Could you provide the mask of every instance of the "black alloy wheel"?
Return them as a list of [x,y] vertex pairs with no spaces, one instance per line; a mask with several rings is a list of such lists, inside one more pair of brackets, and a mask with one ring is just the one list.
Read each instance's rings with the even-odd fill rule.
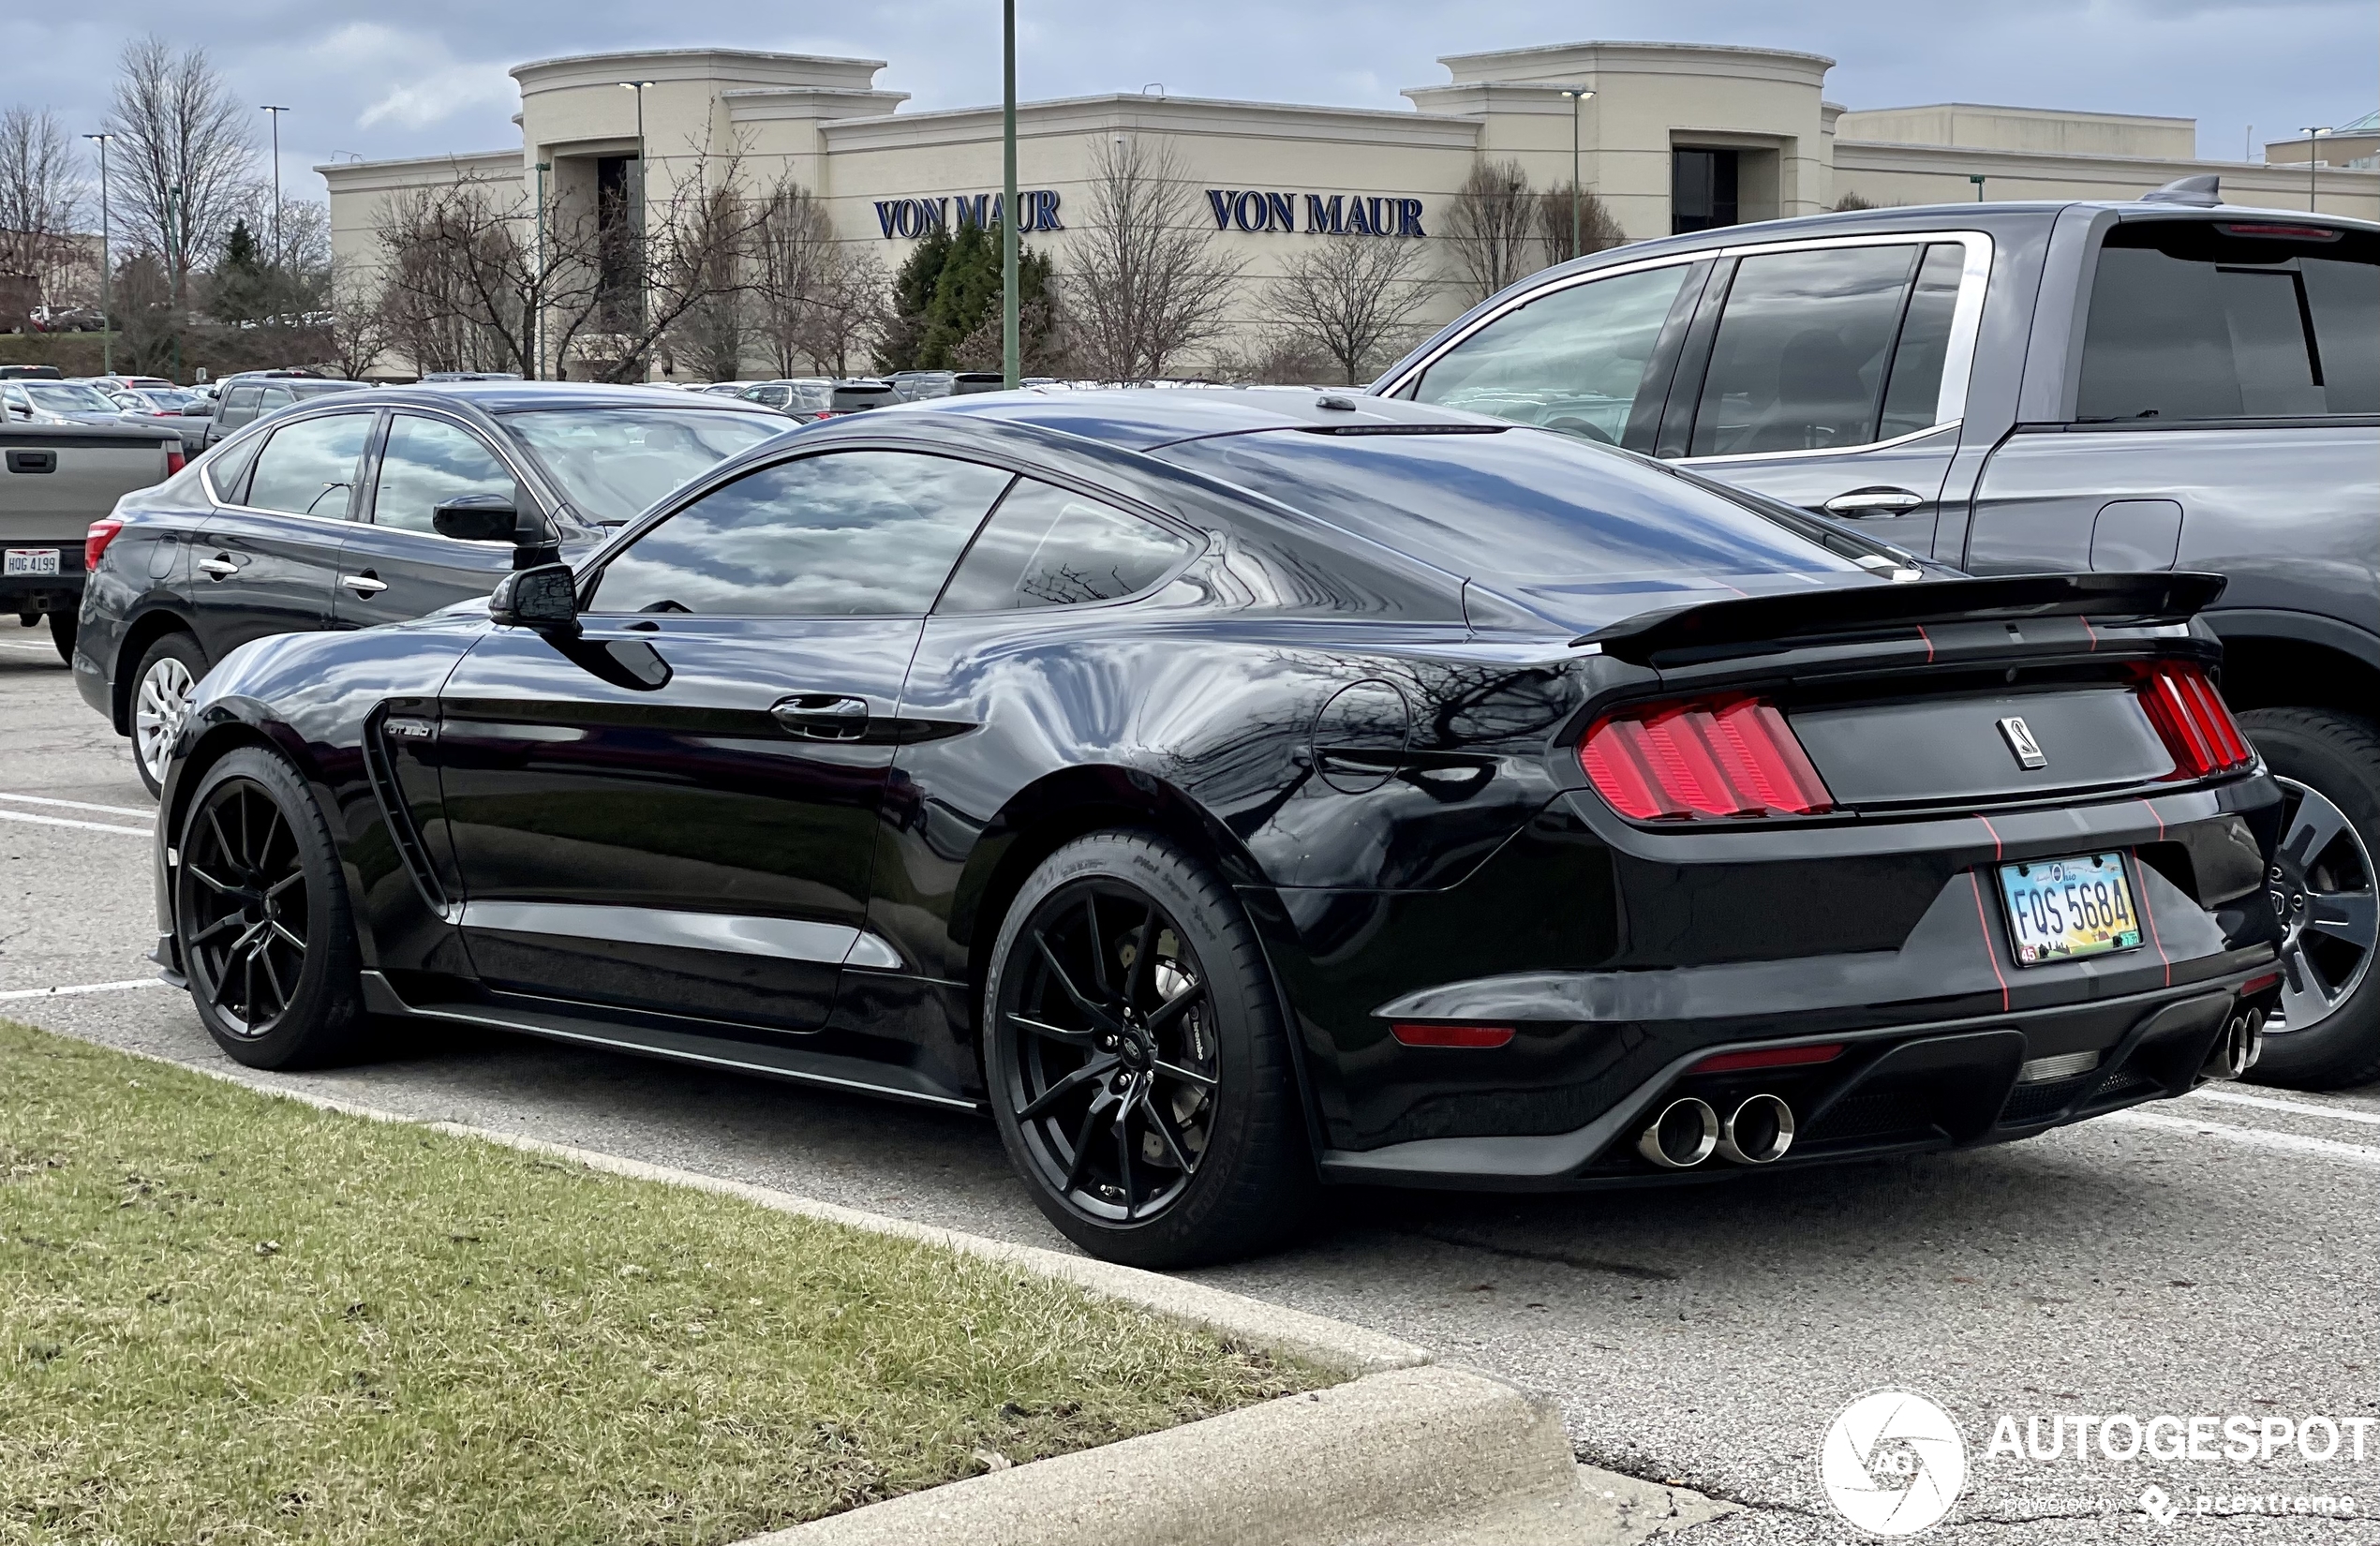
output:
[[209,769],[187,805],[174,874],[175,927],[184,970],[200,1016],[216,1040],[235,1060],[251,1066],[283,1069],[333,1061],[350,1049],[362,1020],[354,929],[327,830],[303,780],[275,753],[253,747],[234,751]]
[[1033,874],[1004,921],[988,989],[987,1072],[1004,1143],[1046,1213],[1071,1238],[1097,1256],[1152,1268],[1187,1265],[1261,1249],[1295,1225],[1313,1178],[1272,989],[1256,939],[1226,887],[1178,850],[1142,834],[1101,833],[1067,845]]

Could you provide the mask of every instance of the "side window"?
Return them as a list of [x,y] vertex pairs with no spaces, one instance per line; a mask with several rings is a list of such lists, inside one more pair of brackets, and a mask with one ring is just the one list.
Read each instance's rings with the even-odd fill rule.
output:
[[223,394],[220,422],[227,430],[244,425],[257,415],[261,388],[248,385],[234,385]]
[[1601,443],[1626,444],[1628,425],[1665,324],[1693,265],[1681,263],[1574,285],[1530,302],[1471,335],[1428,368],[1410,395],[1418,401],[1476,411],[1575,434]]
[[2121,224],[2105,239],[2094,276],[2077,392],[2076,417],[2088,421],[2332,415],[2380,412],[2380,241],[2355,231],[2318,240],[2320,227],[2188,221]]
[[1741,259],[1729,289],[1697,408],[1688,455],[1706,456],[1847,448],[1875,440],[1891,354],[1920,252],[1915,245],[1824,248]]
[[371,412],[348,412],[295,421],[273,432],[259,454],[245,504],[258,509],[338,519],[348,517],[359,466],[373,419]]
[[289,405],[297,399],[292,390],[285,386],[273,385],[262,388],[260,402],[260,411],[267,412]]
[[1115,600],[1149,588],[1192,552],[1190,541],[1105,503],[1045,483],[1020,478],[967,552],[936,610],[940,613],[986,613]]
[[438,504],[467,495],[495,495],[517,505],[521,497],[516,482],[494,453],[473,434],[448,422],[401,412],[394,417],[378,475],[371,519],[378,525],[427,533],[435,531],[431,519]]
[[1938,244],[1927,246],[1895,343],[1882,418],[1874,438],[1884,440],[1927,428],[1938,422],[1941,381],[1947,359],[1951,330],[1965,265],[1965,248],[1957,244]]
[[228,504],[245,504],[245,484],[261,442],[259,438],[252,437],[236,444],[226,446],[215,453],[206,464],[206,475],[218,500]]
[[905,452],[854,451],[778,463],[708,492],[650,528],[604,567],[591,607],[600,613],[681,612],[717,616],[913,616],[928,612],[959,554],[1013,475],[980,464]]

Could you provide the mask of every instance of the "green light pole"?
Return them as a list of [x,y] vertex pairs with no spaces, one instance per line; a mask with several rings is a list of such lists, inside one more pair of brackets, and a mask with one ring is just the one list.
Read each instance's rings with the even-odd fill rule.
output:
[[186,247],[188,237],[185,189],[179,184],[168,188],[165,209],[164,232],[170,281],[169,301],[171,310],[171,377],[178,386],[182,371],[183,298],[186,282],[187,252],[176,246],[175,229],[177,213],[182,216],[182,240]]
[[1596,92],[1589,88],[1562,88],[1561,95],[1573,101],[1573,146],[1572,186],[1570,192],[1572,241],[1569,256],[1573,260],[1581,256],[1582,237],[1581,216],[1581,137],[1580,123],[1584,101],[1594,97]]
[[1014,390],[1020,382],[1019,255],[1016,126],[1015,0],[1003,0],[1004,51],[1004,98],[1003,116],[1004,187],[1002,210],[1002,265],[1003,286],[1002,316],[1004,388]]
[[112,261],[111,256],[108,163],[108,144],[115,136],[102,132],[81,136],[98,144],[102,223],[100,262],[101,337],[104,375],[112,375],[112,345],[113,325],[110,300]]
[[2304,126],[2300,129],[2308,138],[2309,192],[2309,212],[2316,210],[2318,168],[2318,139],[2331,132],[2329,126]]
[[1969,181],[1974,186],[1976,201],[1984,201],[1986,178],[1984,174],[1970,174]]

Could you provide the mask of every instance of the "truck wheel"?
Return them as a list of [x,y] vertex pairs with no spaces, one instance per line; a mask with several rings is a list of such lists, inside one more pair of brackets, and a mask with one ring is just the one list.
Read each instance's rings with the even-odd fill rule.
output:
[[71,667],[77,631],[77,614],[54,611],[48,615],[51,636],[62,661]]
[[2254,710],[2239,716],[2286,795],[2283,837],[2268,874],[2268,887],[2284,927],[2283,1002],[2253,1078],[2304,1090],[2349,1087],[2380,1079],[2380,975],[2373,959],[2380,938],[2373,855],[2380,853],[2380,727],[2356,715],[2293,707]]
[[187,707],[188,698],[208,668],[197,641],[189,634],[176,630],[156,639],[141,659],[131,689],[130,717],[135,766],[153,797],[160,795],[171,750]]

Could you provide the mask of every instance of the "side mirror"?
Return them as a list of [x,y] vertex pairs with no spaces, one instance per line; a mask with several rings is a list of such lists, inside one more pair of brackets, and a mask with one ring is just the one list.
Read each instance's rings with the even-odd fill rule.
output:
[[523,539],[519,513],[513,503],[497,495],[476,494],[463,496],[439,504],[433,511],[433,528],[439,535],[457,540],[520,543]]
[[498,583],[489,600],[489,618],[498,626],[519,626],[543,630],[575,631],[576,620],[575,575],[566,564],[549,563],[507,573]]

